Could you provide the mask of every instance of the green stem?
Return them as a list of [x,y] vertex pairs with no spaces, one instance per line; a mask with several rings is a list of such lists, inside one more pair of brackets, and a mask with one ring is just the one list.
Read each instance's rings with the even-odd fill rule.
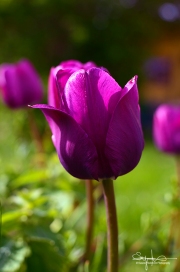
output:
[[176,161],[177,175],[177,197],[180,198],[180,156],[178,156],[176,157]]
[[83,260],[86,261],[90,259],[91,248],[92,244],[93,229],[94,221],[94,206],[93,189],[93,181],[88,179],[88,180],[85,181],[86,185],[87,201],[87,222],[86,239],[86,246]]
[[115,198],[114,194],[113,181],[110,179],[103,179],[102,182],[104,198],[106,209],[107,221],[108,233],[107,237],[108,241],[108,272],[117,272],[118,270],[118,229],[117,218],[116,209]]
[[[176,210],[172,217],[172,223],[171,223],[174,230],[173,229],[173,233],[175,244],[175,251],[177,251],[178,253],[180,246],[180,231],[179,227],[180,217],[180,209],[179,209],[177,210]],[[177,184],[176,197],[179,202],[180,200],[180,156],[177,156],[176,158],[177,176]],[[178,256],[175,264],[174,271],[175,272],[179,272],[180,270],[180,263],[179,256]]]
[[0,247],[1,249],[2,237],[2,204],[0,201]]

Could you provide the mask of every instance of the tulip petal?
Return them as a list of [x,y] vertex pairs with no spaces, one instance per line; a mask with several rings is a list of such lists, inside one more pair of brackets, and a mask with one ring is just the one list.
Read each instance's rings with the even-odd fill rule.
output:
[[75,68],[68,68],[63,70],[61,66],[59,66],[51,68],[49,77],[48,82],[48,103],[49,105],[61,110],[65,110],[66,108],[66,104],[64,101],[64,88],[66,84],[67,81],[73,72],[77,71],[77,69]]
[[60,65],[62,69],[67,68],[76,68],[76,70],[83,69],[87,70],[88,69],[93,68],[91,67],[96,67],[96,64],[94,62],[90,61],[86,63],[84,63],[84,64],[77,60],[66,60],[68,61],[64,61],[60,63]]
[[61,109],[60,96],[59,98],[58,90],[56,82],[56,74],[59,68],[60,67],[53,68],[55,67],[51,68],[48,80],[48,103],[49,105],[59,109]]
[[58,94],[55,96],[58,96],[59,102],[59,104],[56,108],[60,109],[68,113],[68,108],[65,97],[64,93],[64,89],[67,82],[69,78],[77,69],[76,67],[72,67],[74,68],[69,68],[62,70],[63,69],[59,69],[55,76],[56,84],[56,88],[52,91],[56,92],[57,90]]
[[106,143],[105,154],[108,159],[112,169],[115,177],[125,174],[131,171],[139,162],[144,145],[143,135],[140,120],[140,112],[138,104],[138,92],[136,82],[136,77],[125,86],[125,94],[120,100],[115,110],[110,123],[109,128],[107,135]]
[[73,176],[77,178],[84,179],[98,179],[98,164],[97,153],[95,147],[92,142],[82,128],[77,124],[73,118],[65,113],[54,108],[46,105],[36,105],[32,108],[37,108],[41,109],[45,116],[48,122],[52,124],[53,121],[53,129],[52,133],[53,133],[52,139],[58,154],[60,161],[66,170]]
[[64,90],[67,106],[69,110],[69,115],[71,115],[76,121],[86,132],[95,145],[97,149],[101,150],[100,153],[103,149],[105,144],[106,135],[111,117],[112,114],[118,102],[121,95],[121,87],[117,83],[108,73],[101,69],[97,68],[92,68],[87,71],[81,70],[72,74],[67,83]]
[[67,109],[64,97],[64,88],[67,82],[67,81],[71,75],[72,74],[80,69],[88,70],[89,69],[93,67],[96,67],[96,64],[92,62],[88,62],[84,64],[76,60],[69,60],[67,61],[62,62],[59,66],[51,68],[50,75],[49,74],[48,95],[48,104],[64,111],[67,111]]
[[81,69],[83,65],[80,61],[72,59],[70,60],[62,61],[60,64],[61,68],[63,69],[72,67],[73,69],[73,67],[79,69]]

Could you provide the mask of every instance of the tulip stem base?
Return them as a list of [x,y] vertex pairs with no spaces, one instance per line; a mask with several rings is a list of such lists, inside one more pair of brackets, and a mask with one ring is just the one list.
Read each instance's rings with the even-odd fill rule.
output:
[[[178,209],[172,214],[171,231],[171,236],[173,236],[174,240],[175,247],[174,248],[175,252],[179,252],[180,244],[180,231],[179,227],[180,217],[180,209]],[[178,156],[176,157],[177,175],[177,182],[176,193],[175,200],[179,201],[180,199],[180,156]],[[175,266],[173,271],[175,272],[179,272],[180,270],[180,261],[178,257],[175,263]]]
[[115,199],[113,183],[113,180],[109,179],[103,179],[102,182],[103,191],[105,204],[106,208],[107,222],[108,231],[107,231],[108,251],[108,272],[117,272],[118,270],[118,230],[117,217]]
[[180,156],[177,156],[176,159],[177,175],[177,196],[179,199],[180,195]]

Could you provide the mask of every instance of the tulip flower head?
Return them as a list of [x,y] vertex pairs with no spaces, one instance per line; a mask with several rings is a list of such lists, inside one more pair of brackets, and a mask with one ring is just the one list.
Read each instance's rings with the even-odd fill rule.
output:
[[11,108],[20,108],[25,107],[29,104],[42,102],[43,94],[43,88],[41,80],[38,74],[32,64],[28,60],[24,59],[15,64],[4,64],[0,65],[0,86],[2,99],[7,106]]
[[105,69],[95,67],[92,63],[81,65],[81,67],[71,66],[66,67],[62,64],[55,68],[51,69],[50,75],[49,94],[49,105],[34,105],[33,108],[38,108],[42,110],[48,122],[52,132],[52,139],[61,163],[70,174],[78,178],[85,179],[91,179],[116,178],[131,171],[138,163],[140,159],[144,145],[143,136],[140,119],[140,110],[138,100],[137,78],[136,76],[127,83],[124,88],[121,88]]
[[158,107],[154,114],[153,123],[153,136],[155,144],[159,150],[163,151],[164,152],[175,154],[179,154],[180,152],[180,106],[164,104]]

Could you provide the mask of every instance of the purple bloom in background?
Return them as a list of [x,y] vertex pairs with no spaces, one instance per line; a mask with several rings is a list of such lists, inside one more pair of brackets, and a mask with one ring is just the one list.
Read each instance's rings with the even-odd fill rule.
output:
[[51,70],[49,84],[49,105],[35,105],[32,107],[41,109],[45,116],[50,126],[52,133],[52,139],[60,160],[65,169],[72,175],[78,178],[85,179],[89,179],[116,178],[131,171],[138,163],[140,159],[144,145],[143,135],[140,120],[140,110],[138,100],[137,77],[135,77],[128,82],[124,88],[121,88],[105,69],[94,67],[93,63],[84,64],[74,61],[70,61],[71,65],[65,65],[69,62],[64,62],[59,66]]
[[28,60],[24,59],[15,64],[7,64],[7,63],[0,65],[0,86],[2,98],[4,102],[8,107],[13,108],[18,108],[25,107],[29,104],[38,103],[42,100],[43,96],[43,88],[42,83],[40,77],[31,63]]
[[159,149],[164,152],[175,154],[179,154],[180,152],[180,106],[164,104],[164,105],[159,106],[156,110],[154,114],[153,123],[153,133],[154,141],[158,149]]

